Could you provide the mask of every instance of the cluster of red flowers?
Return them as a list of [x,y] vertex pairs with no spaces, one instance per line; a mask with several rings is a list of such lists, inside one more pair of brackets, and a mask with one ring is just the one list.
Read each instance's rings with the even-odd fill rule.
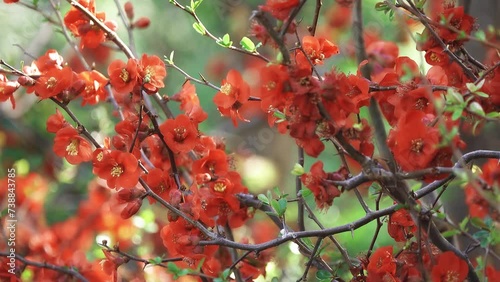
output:
[[[86,15],[75,7],[72,7],[64,18],[64,24],[72,33],[76,37],[81,37],[80,48],[88,47],[89,48],[95,48],[107,40],[105,31],[103,30]],[[116,30],[116,23],[113,21],[106,21],[106,16],[104,12],[96,12],[95,0],[79,0],[78,3],[95,16],[98,20],[103,22],[106,26],[112,30]]]

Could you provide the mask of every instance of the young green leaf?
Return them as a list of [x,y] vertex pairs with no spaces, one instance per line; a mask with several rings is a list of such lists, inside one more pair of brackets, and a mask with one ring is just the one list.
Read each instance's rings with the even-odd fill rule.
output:
[[254,53],[256,51],[256,47],[252,40],[247,37],[243,37],[240,42],[240,44],[244,50],[248,51],[249,52]]
[[269,201],[267,197],[263,194],[259,194],[257,197],[260,201],[266,204],[269,204]]
[[291,172],[292,175],[300,176],[304,174],[305,172],[304,168],[299,164],[297,162],[294,166],[294,167]]
[[479,103],[474,101],[474,102],[471,103],[468,108],[473,113],[480,116],[485,116],[485,113],[482,107]]
[[195,22],[194,24],[193,22],[193,27],[199,34],[204,35],[206,34],[206,30],[204,26],[201,24],[197,22]]

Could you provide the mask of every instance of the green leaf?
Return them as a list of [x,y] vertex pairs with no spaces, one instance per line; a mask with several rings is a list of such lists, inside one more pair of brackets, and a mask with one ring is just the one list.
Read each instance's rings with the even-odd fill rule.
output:
[[390,7],[384,2],[379,2],[375,4],[375,10],[378,11],[384,11],[388,9],[390,9]]
[[307,197],[312,194],[312,191],[310,189],[306,188],[303,188],[299,191],[301,191],[301,194],[303,198]]
[[225,269],[221,274],[220,277],[223,279],[227,279],[231,273],[231,269],[229,268]]
[[443,231],[442,236],[446,238],[454,236],[461,233],[460,232],[459,230],[449,230],[444,232]]
[[482,30],[477,30],[479,31],[475,32],[474,36],[478,39],[482,41],[486,41],[486,35],[484,31]]
[[186,269],[182,269],[178,272],[177,272],[175,276],[179,277],[184,276],[193,272],[191,269],[185,268]]
[[158,265],[162,263],[163,258],[161,257],[156,257],[151,259],[150,258],[149,263],[150,263],[154,265]]
[[280,206],[277,200],[272,200],[270,203],[275,212],[279,215],[280,215],[279,209],[280,211]]
[[469,221],[470,218],[469,217],[465,217],[460,223],[459,226],[460,230],[465,231],[467,231],[467,225]]
[[285,214],[287,207],[287,200],[284,198],[282,198],[278,200],[279,208],[278,214],[279,216],[283,216]]
[[279,282],[279,279],[277,277],[273,277],[271,280],[271,282]]
[[452,114],[451,119],[454,121],[458,120],[462,115],[463,111],[463,110],[464,109],[458,108],[454,110]]
[[274,117],[276,117],[281,120],[285,120],[286,119],[286,115],[283,113],[279,111],[274,111],[273,114]]
[[193,10],[193,11],[197,9],[203,1],[204,0],[197,0],[199,1],[194,1],[194,4],[192,0],[192,2],[191,6]]
[[223,37],[222,39],[218,39],[217,42],[220,45],[224,47],[228,47],[232,46],[232,42],[233,43],[230,39],[230,38],[229,34],[226,33]]
[[278,187],[276,186],[274,187],[273,188],[273,192],[277,195],[279,196],[281,193]]
[[454,89],[452,88],[448,88],[446,98],[453,104],[463,104],[464,102],[463,96]]
[[479,103],[474,101],[475,102],[470,103],[468,109],[473,113],[480,116],[485,116],[485,113],[482,107]]
[[168,262],[167,265],[167,270],[171,272],[172,274],[176,275],[180,270],[180,269],[176,264],[172,262]]
[[466,83],[466,85],[467,89],[471,92],[474,92],[480,89],[473,83]]
[[486,113],[486,117],[491,118],[499,118],[500,116],[500,112],[491,112],[487,114]]
[[324,270],[318,270],[316,273],[316,278],[321,280],[326,279],[331,279],[332,277],[332,276],[328,271]]
[[472,217],[470,221],[473,226],[477,228],[489,230],[489,228],[487,224],[481,219],[477,217]]
[[257,197],[260,201],[266,204],[269,204],[269,201],[267,197],[263,194],[259,194]]
[[474,236],[473,237],[479,241],[481,246],[481,247],[486,248],[490,243],[490,234],[488,231],[484,230],[481,230],[472,235]]
[[240,44],[244,50],[248,51],[249,52],[254,53],[256,51],[256,47],[252,40],[247,37],[243,37],[240,42]]
[[305,172],[304,168],[299,164],[297,163],[295,163],[294,167],[291,172],[292,175],[299,176],[303,175]]
[[195,22],[194,24],[193,22],[193,27],[198,33],[202,35],[206,35],[206,31],[205,27],[201,24],[197,22]]
[[472,94],[474,94],[480,97],[485,98],[489,98],[489,94],[485,93],[481,91],[477,91]]

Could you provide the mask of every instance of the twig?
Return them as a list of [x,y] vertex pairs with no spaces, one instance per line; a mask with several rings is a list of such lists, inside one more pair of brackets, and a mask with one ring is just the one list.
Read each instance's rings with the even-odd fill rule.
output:
[[[29,260],[24,257],[17,254],[14,254],[16,259],[27,265],[32,266],[39,268],[49,269],[58,272],[68,275],[69,275],[80,281],[87,282],[89,281],[81,274],[75,269],[71,267],[54,265],[55,264],[51,264],[44,262],[37,262]],[[6,257],[12,254],[5,252],[4,252],[0,252],[0,256]]]

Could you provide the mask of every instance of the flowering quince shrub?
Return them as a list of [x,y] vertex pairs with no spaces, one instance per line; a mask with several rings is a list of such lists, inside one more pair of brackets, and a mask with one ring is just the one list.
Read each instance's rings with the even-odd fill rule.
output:
[[[191,16],[194,30],[230,52],[238,52],[257,60],[258,82],[246,81],[243,69],[230,69],[220,83],[211,83],[204,77],[194,78],[174,63],[174,55],[138,54],[117,35],[118,21],[100,11],[96,0],[62,1],[70,9],[62,15],[54,1],[49,1],[54,11],[48,14],[38,6],[38,1],[2,1],[9,4],[17,3],[39,12],[61,29],[70,46],[76,51],[81,71],[57,50],[49,49],[19,69],[2,59],[0,73],[0,100],[16,108],[21,91],[58,107],[51,116],[44,117],[47,131],[53,134],[53,154],[76,166],[91,166],[94,179],[87,186],[88,198],[80,203],[73,216],[52,225],[40,218],[50,185],[42,173],[31,172],[16,178],[17,226],[14,246],[2,235],[0,276],[3,281],[248,281],[264,276],[267,281],[286,278],[266,276],[266,265],[280,260],[280,246],[293,241],[304,258],[299,280],[342,281],[500,281],[499,234],[500,149],[469,151],[460,133],[477,133],[490,125],[498,124],[500,107],[500,45],[497,29],[482,31],[467,9],[450,1],[393,0],[377,2],[374,7],[355,0],[338,1],[326,11],[320,1],[292,0],[265,0],[258,5],[250,18],[248,37],[241,38],[240,47],[234,45],[229,35],[215,36],[202,22],[196,13],[206,5],[199,0],[169,0],[161,5]],[[252,195],[233,163],[233,157],[222,140],[201,131],[199,125],[208,119],[207,107],[214,107],[236,127],[255,118],[255,107],[266,118],[268,125],[296,141],[299,158],[292,172],[296,179],[295,195],[276,190],[266,194]],[[368,8],[376,17],[398,18],[409,29],[418,26],[421,30],[412,46],[422,54],[428,69],[410,57],[400,56],[398,46],[364,30],[361,11]],[[71,109],[77,107],[91,108],[110,102],[118,119],[112,135],[97,138]],[[347,224],[332,226],[315,215],[353,193],[365,215]],[[356,254],[334,236],[351,231],[376,221],[376,230],[368,239],[369,247]],[[439,205],[442,194],[456,193],[462,187],[469,214],[459,222],[452,221]],[[116,5],[121,19],[129,32],[155,24],[145,17],[136,19],[132,2]],[[82,52],[112,47],[127,59],[113,59],[99,72]],[[141,229],[132,221],[146,204],[156,216],[156,230],[145,232],[140,241],[135,235]],[[162,95],[168,70],[181,72],[187,80],[177,82],[181,90],[173,96]],[[328,65],[341,54],[358,61],[358,70],[348,74]],[[484,63],[472,58],[464,43],[477,40],[489,50]],[[330,146],[338,151],[342,164],[334,170],[326,169],[326,160],[317,158]],[[353,26],[351,46],[340,47],[329,34]],[[202,106],[196,93],[196,84],[213,89],[213,105]],[[393,243],[382,247],[377,242],[380,230],[385,227]],[[90,255],[97,234],[103,233],[113,240],[99,239],[100,256]],[[307,2],[314,7],[314,15],[302,15]],[[286,221],[292,205],[298,222]],[[15,263],[10,265],[9,248],[15,246]],[[7,192],[2,188],[0,195],[2,205],[7,202]],[[381,198],[390,198],[392,205],[381,207]],[[460,238],[469,238],[469,247],[457,243]],[[2,226],[8,226],[6,211],[2,211]],[[256,215],[266,215],[267,221],[252,220]],[[178,107],[181,113],[174,116],[169,108]],[[340,261],[333,260],[330,253],[339,253]],[[1,187],[7,187],[8,177],[3,178]],[[473,249],[480,250],[480,255],[470,255]]]

